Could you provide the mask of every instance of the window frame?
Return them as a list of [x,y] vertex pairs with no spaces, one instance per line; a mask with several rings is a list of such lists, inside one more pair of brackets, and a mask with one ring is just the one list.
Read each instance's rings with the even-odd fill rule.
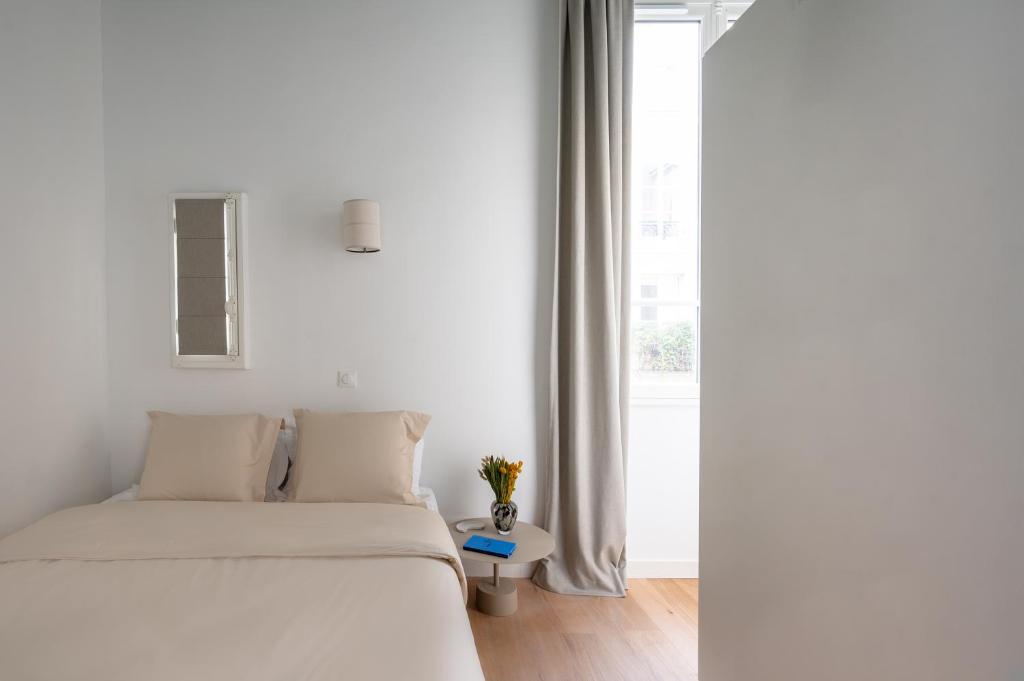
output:
[[[171,366],[175,368],[196,369],[250,369],[249,329],[247,309],[249,292],[247,246],[248,199],[244,192],[176,192],[168,195],[171,245],[170,252],[170,338]],[[234,319],[234,324],[228,322],[228,353],[223,355],[178,355],[178,281],[176,199],[224,199],[227,213],[225,240],[227,265],[226,270],[226,305],[230,303],[232,310],[226,314]]]
[[[685,22],[699,22],[701,30],[701,54],[705,53],[717,40],[729,30],[729,22],[737,20],[754,2],[724,2],[720,0],[701,2],[682,2],[678,0],[650,0],[635,5],[634,23]],[[694,331],[696,340],[694,350],[695,382],[683,385],[670,385],[644,384],[631,380],[630,399],[633,404],[667,405],[676,402],[692,403],[700,400],[701,332],[701,256],[702,225],[698,217],[697,232],[697,299],[693,301],[679,301],[679,305],[688,308],[692,305],[695,310],[696,323]],[[642,307],[660,299],[638,297],[630,302],[632,308]],[[700,138],[698,145],[698,163],[701,163],[703,118],[702,112],[698,120],[698,134]],[[700,179],[698,175],[698,216],[700,212]],[[698,93],[698,104],[702,94]],[[629,282],[631,293],[633,282]]]
[[634,23],[665,21],[697,21],[701,23],[702,45],[702,53],[706,52],[717,40],[729,30],[729,21],[735,21],[753,4],[753,0],[742,2],[725,2],[721,0],[687,1],[677,0],[649,0],[635,4]]

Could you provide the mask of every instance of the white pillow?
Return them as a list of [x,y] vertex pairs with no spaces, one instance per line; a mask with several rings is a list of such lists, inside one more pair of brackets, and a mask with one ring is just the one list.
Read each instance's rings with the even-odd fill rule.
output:
[[289,470],[289,464],[294,461],[296,436],[295,427],[288,424],[284,430],[279,429],[267,479],[265,494],[265,501],[276,501],[284,499],[284,493],[279,490],[284,482]]
[[414,448],[413,457],[413,467],[412,484],[411,489],[413,494],[417,495],[421,494],[420,480],[422,465],[424,445],[425,440],[421,438]]
[[129,501],[136,501],[138,496],[139,488],[139,484],[134,484],[128,489],[120,492],[99,503],[111,503]]

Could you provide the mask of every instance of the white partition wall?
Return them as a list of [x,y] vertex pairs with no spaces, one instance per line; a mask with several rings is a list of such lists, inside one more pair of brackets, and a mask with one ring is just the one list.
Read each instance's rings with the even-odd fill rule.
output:
[[1024,3],[1001,0],[814,0],[760,0],[706,56],[704,67],[703,337],[700,681],[951,681],[1024,679],[1024,211]]

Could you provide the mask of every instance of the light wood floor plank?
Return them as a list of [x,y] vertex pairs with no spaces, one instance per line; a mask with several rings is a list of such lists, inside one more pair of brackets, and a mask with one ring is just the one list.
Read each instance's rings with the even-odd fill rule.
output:
[[519,611],[511,617],[491,617],[478,612],[472,607],[476,581],[471,579],[470,619],[485,676],[491,681],[696,681],[697,659],[697,580],[667,579],[631,579],[629,595],[624,599],[558,595],[543,590],[524,579],[517,579]]

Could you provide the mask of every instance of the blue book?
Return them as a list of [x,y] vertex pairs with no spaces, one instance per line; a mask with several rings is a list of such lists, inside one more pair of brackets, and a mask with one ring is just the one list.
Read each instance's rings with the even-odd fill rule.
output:
[[467,550],[504,558],[509,558],[513,553],[516,547],[514,542],[503,541],[478,535],[472,535],[467,541],[463,548]]

